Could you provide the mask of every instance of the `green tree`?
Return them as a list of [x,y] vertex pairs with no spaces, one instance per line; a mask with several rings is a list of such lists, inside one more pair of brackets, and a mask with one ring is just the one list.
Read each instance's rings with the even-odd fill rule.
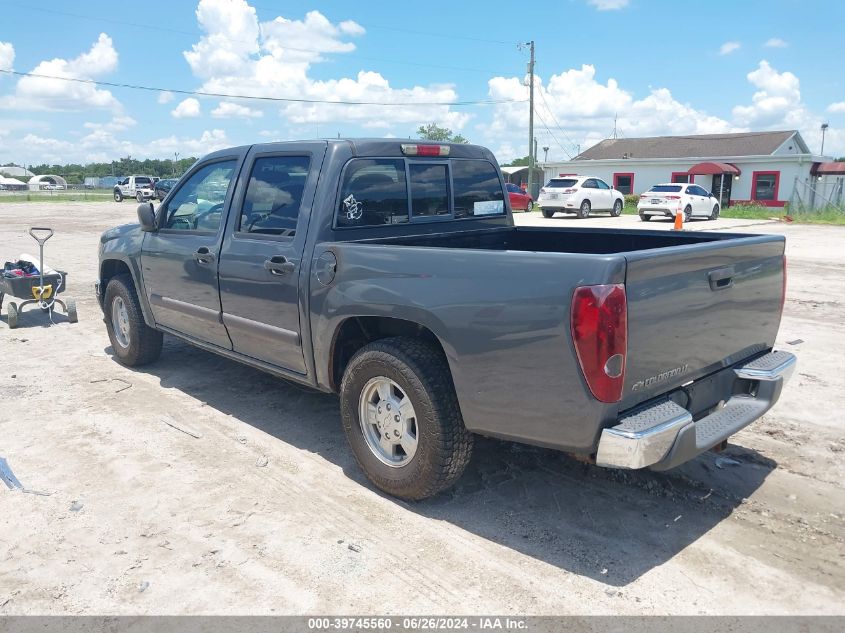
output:
[[526,157],[518,158],[513,160],[509,163],[501,166],[528,166],[529,160],[529,156],[524,156]]
[[427,140],[451,142],[456,143],[468,143],[468,140],[460,134],[453,134],[452,129],[438,126],[435,122],[427,125],[420,125],[417,131],[419,138]]

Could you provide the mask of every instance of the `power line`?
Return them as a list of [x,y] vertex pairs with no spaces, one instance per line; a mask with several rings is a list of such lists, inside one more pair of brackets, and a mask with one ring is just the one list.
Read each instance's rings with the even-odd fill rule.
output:
[[[94,16],[41,7],[26,6],[9,3],[18,8],[61,16],[144,29],[153,30],[158,33],[165,32],[198,38],[202,38],[204,33],[159,25],[140,23],[103,16]],[[418,67],[422,67],[465,72],[475,72],[489,74],[508,74],[503,71],[488,69],[446,65],[430,64],[405,60],[374,57],[354,54],[342,53],[344,58]],[[287,45],[282,48],[288,51],[321,55],[326,55],[332,53],[330,51],[293,47]],[[257,44],[258,40],[247,40],[232,38],[226,38],[231,42],[246,44]],[[484,40],[478,39],[479,42],[504,43],[493,40]],[[406,32],[428,35],[436,35],[413,31]],[[440,35],[451,40],[457,36]],[[476,40],[474,38],[465,38],[460,39]],[[403,29],[393,29],[399,31],[406,31]],[[387,29],[389,27],[374,27]]]
[[[556,118],[554,113],[546,101],[542,90],[540,90],[540,95],[543,102],[548,112],[551,116],[558,129],[572,146],[575,147],[577,146],[563,129]],[[568,151],[566,155],[569,155]]]
[[555,141],[567,156],[572,160],[572,156],[569,152],[557,138],[551,130],[546,122],[541,115],[539,111],[535,112],[549,134]]
[[0,70],[1,73],[23,77],[39,78],[71,82],[108,87],[133,89],[154,92],[167,92],[178,94],[219,98],[253,100],[294,103],[337,105],[405,106],[475,106],[525,102],[525,100],[489,100],[438,102],[390,102],[368,101],[337,101],[313,99],[276,97],[253,95],[234,94],[156,87],[141,85],[120,83],[70,77],[64,77],[7,70]]

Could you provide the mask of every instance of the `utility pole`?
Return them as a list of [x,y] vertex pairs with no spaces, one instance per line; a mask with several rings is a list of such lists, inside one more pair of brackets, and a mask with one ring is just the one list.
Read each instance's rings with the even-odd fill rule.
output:
[[542,148],[544,152],[544,164],[548,162],[548,150],[550,149],[549,146],[545,146]]
[[534,109],[534,77],[535,55],[535,44],[533,40],[532,41],[518,45],[518,48],[528,47],[530,52],[530,60],[528,64],[527,70],[529,86],[529,143],[527,193],[533,195],[532,190],[533,172],[535,161],[535,143],[533,131]]
[[824,147],[825,135],[827,128],[828,130],[829,124],[827,123],[822,123],[821,126],[821,136],[822,134],[821,144],[820,155],[824,156]]

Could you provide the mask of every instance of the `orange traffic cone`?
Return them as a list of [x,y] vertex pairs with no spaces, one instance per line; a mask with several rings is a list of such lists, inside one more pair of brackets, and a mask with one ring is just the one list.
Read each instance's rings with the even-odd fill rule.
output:
[[674,226],[674,230],[683,230],[683,210],[679,207],[675,214]]

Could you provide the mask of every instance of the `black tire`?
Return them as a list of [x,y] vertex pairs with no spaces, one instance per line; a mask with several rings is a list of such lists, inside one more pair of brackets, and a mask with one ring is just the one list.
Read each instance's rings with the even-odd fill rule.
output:
[[622,213],[623,205],[622,201],[617,199],[614,203],[613,208],[610,214],[613,217],[619,217]]
[[650,221],[650,220],[652,216],[647,214],[640,213],[639,216],[641,221],[647,222]]
[[687,205],[684,210],[683,212],[684,216],[683,221],[686,223],[691,221],[692,217],[692,209],[690,205]]
[[10,329],[14,329],[18,327],[18,316],[19,314],[16,302],[9,302],[7,309],[7,324]]
[[138,192],[136,194],[136,198],[137,202],[142,203],[144,202],[144,197],[142,193]]
[[[382,491],[405,500],[421,500],[435,495],[454,484],[460,478],[471,456],[474,437],[464,426],[447,362],[441,350],[425,342],[408,338],[396,337],[377,341],[364,347],[353,356],[344,372],[340,392],[342,424],[356,461],[369,479]],[[407,464],[398,467],[385,465],[374,453],[367,443],[360,423],[359,400],[366,384],[376,377],[385,377],[395,382],[410,399],[416,413],[417,451]]]
[[122,202],[124,198],[123,197],[122,193],[117,189],[116,188],[113,192],[113,196],[115,201],[118,202]]
[[577,212],[577,217],[581,219],[585,219],[585,218],[589,217],[591,209],[591,203],[587,200],[583,200]]
[[77,310],[76,303],[74,299],[67,299],[65,300],[67,315],[68,319],[70,323],[78,323],[78,315]]
[[720,210],[719,205],[715,204],[708,219],[711,220],[716,220],[719,218]]
[[[161,353],[163,341],[162,333],[146,325],[132,278],[127,274],[114,276],[109,282],[106,288],[104,303],[105,319],[108,333],[116,359],[124,366],[133,367],[151,363],[158,359]],[[121,297],[126,308],[129,327],[129,339],[127,347],[120,344],[113,329],[112,314],[112,307],[115,297]]]
[[555,213],[555,211],[551,209],[547,209],[543,208],[541,209],[543,217],[549,219],[553,217]]

